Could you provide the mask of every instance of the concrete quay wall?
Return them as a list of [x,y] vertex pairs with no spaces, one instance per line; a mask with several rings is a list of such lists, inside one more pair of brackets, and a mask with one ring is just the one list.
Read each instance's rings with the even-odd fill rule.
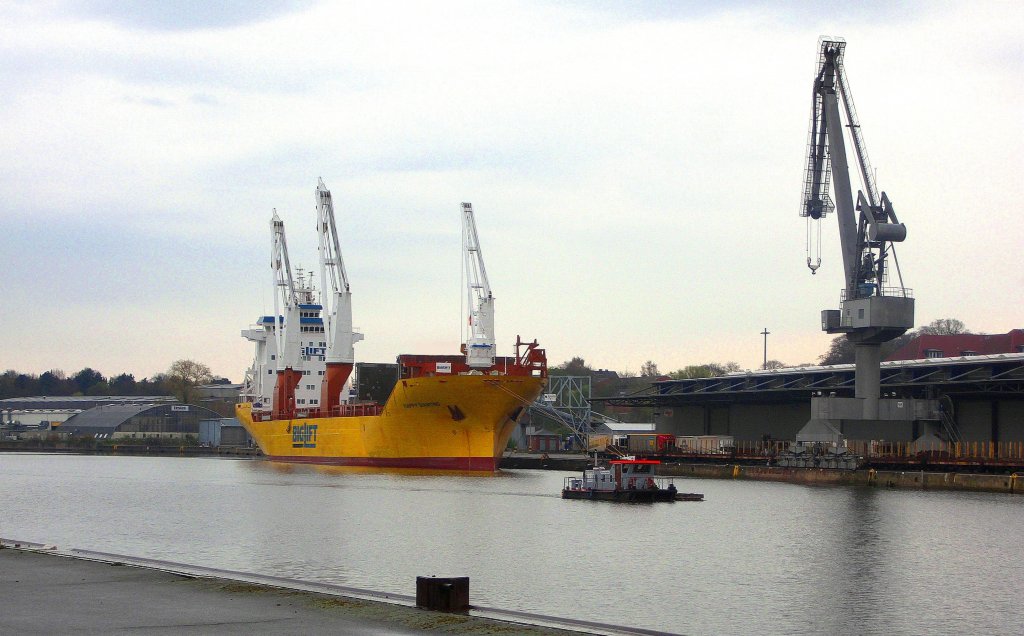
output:
[[943,472],[858,470],[854,471],[811,468],[789,468],[766,466],[703,464],[675,464],[663,463],[658,468],[658,474],[666,476],[683,476],[703,478],[742,479],[808,484],[862,486],[897,488],[994,492],[1024,494],[1024,478],[1015,474],[978,474]]
[[0,582],[4,591],[4,604],[0,616],[0,634],[122,634],[143,632],[149,634],[337,634],[413,636],[423,634],[570,636],[577,634],[642,635],[652,631],[476,606],[467,611],[450,613],[416,608],[414,597],[276,577],[217,570],[204,567],[50,546],[0,538]]

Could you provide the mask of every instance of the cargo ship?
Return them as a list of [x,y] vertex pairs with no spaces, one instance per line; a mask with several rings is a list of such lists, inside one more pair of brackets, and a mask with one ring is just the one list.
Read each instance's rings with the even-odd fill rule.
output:
[[[256,354],[246,377],[241,401],[236,407],[236,415],[269,460],[339,465],[478,471],[494,471],[522,414],[541,395],[547,379],[546,353],[535,340],[527,343],[517,337],[514,356],[496,357],[493,332],[494,302],[484,268],[471,205],[462,203],[464,258],[469,312],[461,355],[399,355],[395,365],[355,365],[353,345],[363,337],[352,328],[351,295],[341,256],[330,193],[321,180],[316,192],[320,239],[321,289],[318,303],[312,273],[292,277],[283,225],[275,210],[272,220],[275,313],[261,318],[241,335],[255,344]],[[373,399],[369,374],[374,367],[385,367],[394,374],[376,378],[378,400]]]

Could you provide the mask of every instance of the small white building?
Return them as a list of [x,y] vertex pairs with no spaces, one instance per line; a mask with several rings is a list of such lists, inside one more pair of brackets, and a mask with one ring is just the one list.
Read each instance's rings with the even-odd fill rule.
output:
[[81,412],[81,409],[10,409],[2,412],[3,424],[19,425],[31,428],[48,427],[53,424],[62,423],[76,414]]

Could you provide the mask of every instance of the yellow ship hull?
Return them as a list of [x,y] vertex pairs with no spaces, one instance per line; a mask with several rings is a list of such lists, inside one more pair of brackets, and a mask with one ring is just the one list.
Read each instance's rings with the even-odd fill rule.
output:
[[253,412],[251,403],[236,405],[236,416],[270,460],[341,465],[424,468],[481,471],[494,471],[521,414],[538,397],[546,382],[546,378],[533,376],[489,375],[440,375],[399,380],[379,415],[359,415],[335,417],[314,417],[274,420],[263,414]]

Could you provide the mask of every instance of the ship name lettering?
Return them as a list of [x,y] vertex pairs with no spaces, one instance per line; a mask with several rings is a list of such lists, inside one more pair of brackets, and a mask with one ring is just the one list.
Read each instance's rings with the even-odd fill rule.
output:
[[291,430],[292,434],[292,444],[294,448],[316,448],[317,444],[317,431],[318,425],[305,423],[297,426],[293,426]]
[[441,403],[437,402],[421,402],[419,403],[408,403],[403,406],[406,408],[414,408],[435,407],[439,407]]

